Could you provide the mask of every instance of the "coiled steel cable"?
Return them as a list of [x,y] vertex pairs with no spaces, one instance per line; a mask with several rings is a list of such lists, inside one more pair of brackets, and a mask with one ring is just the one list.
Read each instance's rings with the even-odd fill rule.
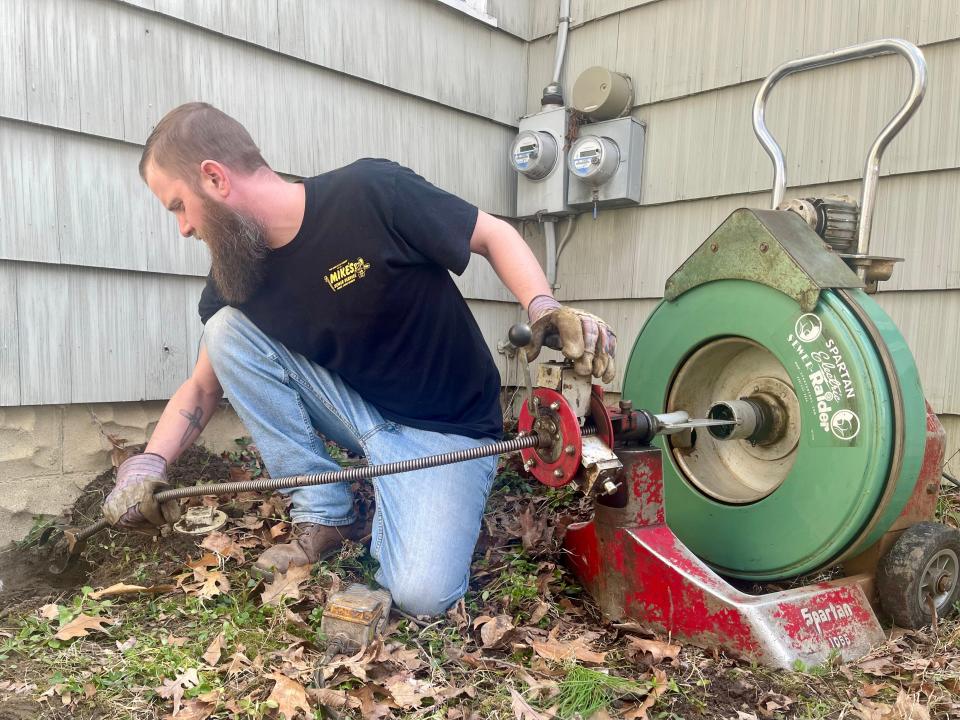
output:
[[[214,483],[175,488],[158,492],[153,496],[158,503],[184,498],[209,495],[220,495],[252,491],[259,492],[353,481],[398,474],[513,452],[550,444],[549,438],[534,434],[519,436],[513,439],[446,453],[384,464],[361,466],[314,474],[242,481]],[[96,533],[108,527],[109,523],[105,518],[73,534],[74,544],[81,543]],[[586,426],[582,435],[589,435],[595,432],[593,426]]]

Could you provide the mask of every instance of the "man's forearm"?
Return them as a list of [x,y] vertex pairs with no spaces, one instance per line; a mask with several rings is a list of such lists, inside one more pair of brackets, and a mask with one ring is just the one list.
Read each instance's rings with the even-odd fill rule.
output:
[[473,250],[484,255],[502,282],[513,294],[525,309],[531,300],[538,295],[552,295],[552,291],[536,258],[526,243],[513,227],[505,222],[483,213],[476,244],[472,243]]
[[162,456],[170,463],[174,462],[186,448],[190,446],[200,434],[214,413],[222,396],[222,392],[207,392],[192,380],[187,380],[169,401],[146,447],[146,452],[156,453]]

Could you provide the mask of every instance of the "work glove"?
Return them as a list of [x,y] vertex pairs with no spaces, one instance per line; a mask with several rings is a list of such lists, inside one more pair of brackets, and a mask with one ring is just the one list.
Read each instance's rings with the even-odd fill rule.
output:
[[111,525],[140,532],[154,533],[157,527],[176,522],[180,516],[179,501],[172,500],[159,504],[154,499],[154,493],[169,487],[166,474],[166,459],[155,453],[144,453],[127,458],[118,469],[115,487],[107,497],[103,507],[103,514]]
[[616,336],[606,323],[599,317],[578,309],[564,306],[548,295],[539,295],[530,302],[527,309],[531,324],[532,339],[525,349],[528,363],[537,358],[546,339],[552,334],[558,334],[563,355],[574,362],[574,371],[580,375],[599,377],[605,383],[611,382],[616,374],[614,357],[616,348]]

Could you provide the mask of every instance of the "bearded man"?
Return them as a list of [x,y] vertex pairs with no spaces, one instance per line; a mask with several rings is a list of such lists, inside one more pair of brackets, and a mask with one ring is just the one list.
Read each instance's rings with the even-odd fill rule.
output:
[[[243,125],[207,103],[187,103],[167,113],[147,139],[139,169],[149,188],[178,221],[181,235],[204,241],[211,253],[211,271],[198,305],[204,336],[193,374],[170,399],[143,453],[123,462],[103,514],[116,526],[143,531],[177,519],[178,504],[157,505],[152,493],[166,485],[166,468],[199,436],[225,393],[253,438],[272,477],[318,473],[339,468],[326,451],[325,437],[378,464],[486,445],[502,436],[499,374],[475,320],[449,274],[464,272],[472,252],[483,256],[528,312],[536,332],[527,357],[535,358],[547,328],[555,327],[579,372],[613,379],[614,335],[601,320],[557,303],[533,254],[511,226],[431,184],[408,169],[387,160],[365,159],[303,181],[289,182],[272,171]],[[464,594],[486,499],[495,475],[496,457],[375,479],[376,510],[372,524],[371,554],[381,564],[376,577],[403,610],[421,616],[441,613]],[[263,575],[318,561],[336,551],[345,539],[357,539],[367,533],[347,483],[290,489],[293,541],[266,549],[254,566]]]

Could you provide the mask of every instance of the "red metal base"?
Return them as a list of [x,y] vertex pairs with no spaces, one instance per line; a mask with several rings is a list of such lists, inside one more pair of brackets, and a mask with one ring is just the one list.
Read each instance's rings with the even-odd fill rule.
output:
[[768,665],[790,668],[799,660],[808,665],[819,664],[838,651],[846,660],[861,656],[885,637],[864,589],[873,579],[864,574],[775,593],[751,595],[738,591],[687,549],[665,524],[660,450],[653,448],[618,451],[626,480],[616,495],[598,498],[594,520],[569,527],[565,542],[572,569],[609,618],[632,618],[653,629],[702,647],[719,647],[739,657]]

